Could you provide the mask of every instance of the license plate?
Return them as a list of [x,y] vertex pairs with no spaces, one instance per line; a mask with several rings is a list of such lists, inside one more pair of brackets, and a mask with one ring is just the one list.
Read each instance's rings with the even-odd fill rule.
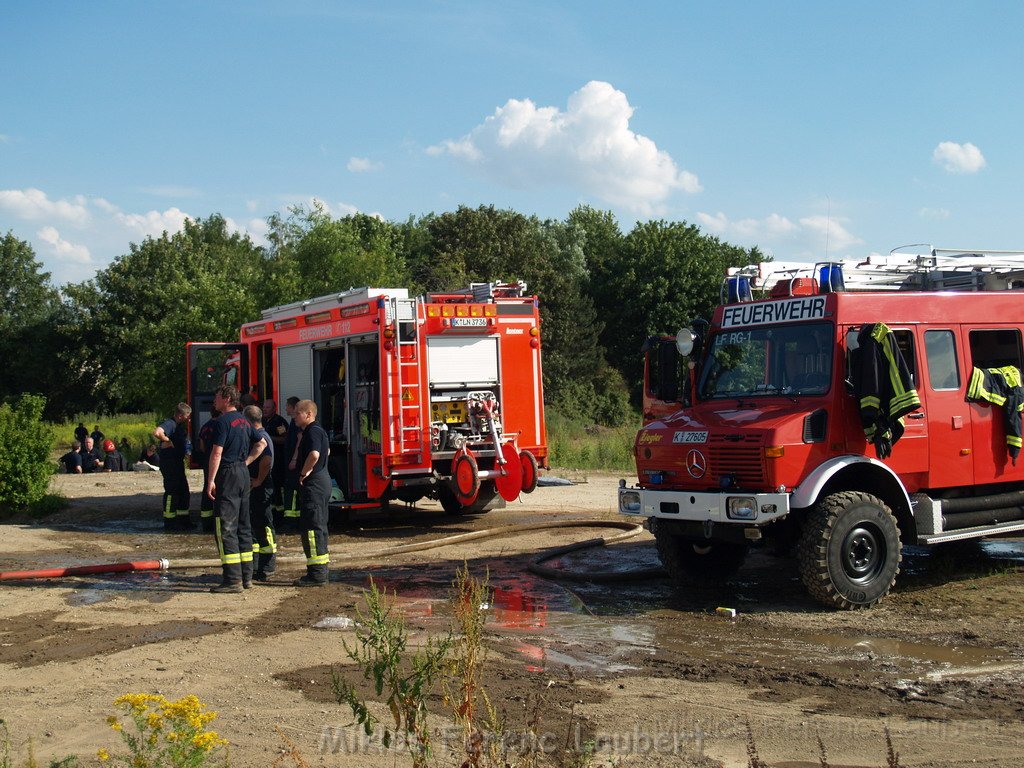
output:
[[676,431],[673,437],[673,443],[681,444],[707,443],[708,431]]
[[455,317],[451,319],[451,327],[483,327],[487,325],[487,318],[479,317],[470,317],[466,318]]

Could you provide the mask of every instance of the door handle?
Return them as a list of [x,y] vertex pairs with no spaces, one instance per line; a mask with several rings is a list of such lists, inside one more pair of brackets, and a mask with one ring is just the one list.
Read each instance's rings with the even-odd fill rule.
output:
[[922,412],[914,412],[916,413],[909,414],[907,418],[917,420],[924,419],[926,416],[926,414]]

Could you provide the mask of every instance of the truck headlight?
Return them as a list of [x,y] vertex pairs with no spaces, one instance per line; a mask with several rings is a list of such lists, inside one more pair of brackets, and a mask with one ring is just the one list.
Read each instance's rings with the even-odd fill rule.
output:
[[757,516],[757,507],[756,500],[751,497],[729,497],[727,500],[727,518],[735,520],[754,520]]
[[638,514],[641,510],[641,505],[640,494],[634,491],[624,491],[619,494],[619,502],[620,512],[627,514]]

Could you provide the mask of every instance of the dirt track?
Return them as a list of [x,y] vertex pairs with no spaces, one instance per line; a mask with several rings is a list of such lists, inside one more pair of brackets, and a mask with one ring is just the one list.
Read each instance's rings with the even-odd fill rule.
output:
[[[205,589],[218,578],[215,569],[0,584],[0,712],[18,741],[33,735],[38,759],[91,753],[116,743],[104,721],[114,697],[127,692],[159,692],[173,699],[194,692],[221,714],[214,725],[231,741],[232,766],[269,766],[280,752],[277,726],[299,747],[310,766],[408,764],[401,756],[343,753],[355,741],[350,712],[334,702],[330,667],[346,663],[342,642],[352,631],[313,628],[326,617],[352,617],[370,576],[394,591],[418,639],[447,627],[447,585],[464,559],[478,574],[488,569],[496,594],[488,616],[486,686],[515,731],[541,696],[539,728],[557,742],[611,738],[618,753],[600,749],[594,764],[649,765],[745,765],[748,721],[761,757],[773,766],[817,766],[819,736],[832,766],[884,766],[886,723],[903,766],[1018,766],[1024,753],[1024,544],[1007,540],[942,552],[908,551],[896,592],[871,612],[823,611],[804,594],[792,563],[756,551],[734,583],[711,591],[675,587],[663,579],[607,586],[551,584],[526,573],[525,564],[540,551],[599,533],[574,529],[491,539],[379,560],[335,562],[329,588],[301,591],[288,584],[302,570],[298,537],[285,535],[278,580],[240,595],[210,595]],[[162,533],[158,474],[124,474],[54,478],[71,507],[41,523],[1,527],[0,570],[166,557],[174,561],[215,555],[208,536]],[[467,519],[448,518],[434,502],[335,528],[331,550],[341,556],[507,523],[589,518],[614,519],[615,477],[591,475],[572,487],[545,487],[502,510]],[[628,542],[563,558],[560,566],[581,569],[639,568],[656,564],[652,539],[646,534]],[[735,607],[740,615],[732,620],[714,615],[715,606]]]

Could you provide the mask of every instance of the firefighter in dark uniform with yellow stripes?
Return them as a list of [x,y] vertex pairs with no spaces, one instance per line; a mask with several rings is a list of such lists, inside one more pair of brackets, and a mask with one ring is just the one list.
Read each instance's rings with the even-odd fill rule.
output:
[[263,413],[256,405],[250,405],[243,410],[243,414],[256,431],[256,435],[266,441],[267,446],[256,461],[249,465],[249,472],[251,480],[250,497],[250,513],[253,538],[253,553],[256,563],[253,577],[254,581],[266,581],[269,574],[275,570],[277,545],[275,540],[273,500],[274,482],[271,472],[274,461],[274,446],[270,435],[262,423]]
[[332,489],[330,476],[327,467],[329,448],[328,435],[316,421],[317,407],[312,400],[302,400],[295,407],[294,421],[303,432],[298,445],[297,462],[299,469],[299,495],[301,536],[307,564],[307,574],[293,583],[297,586],[321,586],[327,584],[329,559],[327,531],[328,521],[328,504]]
[[200,463],[203,474],[203,484],[200,507],[200,521],[202,532],[209,533],[214,531],[213,500],[206,495],[205,490],[209,477],[209,461],[211,446],[211,439],[213,423],[220,414],[215,408],[211,408],[209,418],[198,431],[197,442],[193,449],[193,459]]
[[159,444],[160,471],[162,475],[164,488],[163,501],[163,516],[165,530],[187,530],[190,526],[190,492],[184,465],[186,452],[187,432],[186,425],[193,409],[187,403],[179,403],[173,415],[156,427],[152,434]]
[[223,573],[222,582],[210,591],[222,593],[238,593],[252,585],[253,565],[252,537],[249,504],[251,483],[247,466],[257,459],[267,446],[267,441],[257,435],[253,427],[238,409],[240,402],[239,392],[234,386],[226,385],[218,388],[214,396],[214,406],[222,413],[213,424],[206,493],[214,502],[215,535]]
[[295,414],[296,405],[300,402],[299,398],[292,396],[286,400],[286,412],[291,419],[288,425],[286,433],[285,449],[283,459],[285,467],[282,496],[284,531],[291,532],[299,529],[299,482],[298,478],[300,467],[297,462],[296,453],[301,433],[301,427],[296,423]]

